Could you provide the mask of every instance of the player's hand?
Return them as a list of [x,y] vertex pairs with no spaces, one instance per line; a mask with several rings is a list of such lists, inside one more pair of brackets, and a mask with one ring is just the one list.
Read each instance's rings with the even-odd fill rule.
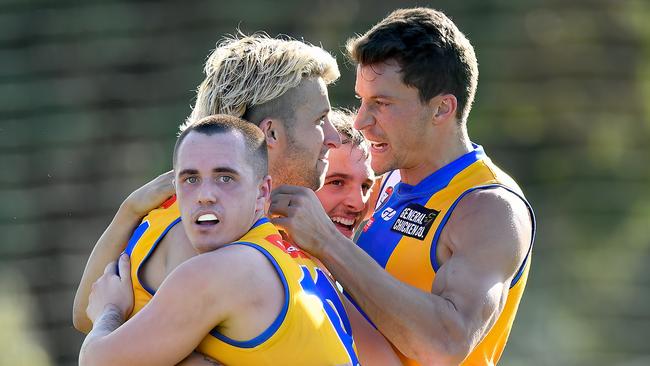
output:
[[130,194],[123,203],[123,207],[127,208],[132,214],[139,217],[143,217],[152,210],[158,207],[175,193],[175,188],[173,182],[174,175],[173,171],[167,171]]
[[336,228],[326,213],[314,192],[308,188],[295,186],[281,185],[271,192],[271,203],[269,209],[272,223],[287,232],[293,242],[317,258],[321,258],[323,247],[332,235],[342,235]]
[[120,309],[124,318],[132,311],[134,300],[130,272],[130,263],[128,255],[122,254],[118,260],[119,272],[119,276],[116,270],[116,263],[112,262],[107,265],[103,275],[93,284],[86,312],[89,319],[94,323],[97,317],[101,315],[107,305],[111,304]]

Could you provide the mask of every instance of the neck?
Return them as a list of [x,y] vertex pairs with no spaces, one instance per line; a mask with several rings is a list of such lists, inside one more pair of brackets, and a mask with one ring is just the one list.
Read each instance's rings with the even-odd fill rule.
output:
[[256,212],[252,223],[251,226],[257,222],[260,219],[265,216],[265,213],[268,209],[268,205],[271,203],[267,203],[267,205],[265,209],[265,211],[258,211]]
[[423,150],[419,152],[421,159],[415,164],[400,169],[401,180],[405,183],[411,185],[416,185],[431,174],[469,152],[473,150],[465,125],[463,124],[460,128],[456,127],[447,133],[438,134]]

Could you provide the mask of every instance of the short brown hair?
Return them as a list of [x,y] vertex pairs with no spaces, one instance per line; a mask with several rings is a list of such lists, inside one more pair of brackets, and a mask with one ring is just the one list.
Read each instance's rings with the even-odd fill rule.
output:
[[356,147],[362,150],[364,159],[369,157],[369,151],[368,143],[360,131],[356,130],[353,126],[354,120],[357,114],[357,110],[351,110],[344,108],[333,108],[328,116],[329,119],[341,137],[341,143],[344,144],[351,143],[353,147]]
[[177,154],[182,142],[186,138],[189,133],[194,132],[210,136],[219,133],[225,133],[238,132],[243,136],[246,149],[248,154],[247,161],[253,169],[258,179],[262,178],[268,174],[268,156],[265,137],[260,128],[242,119],[233,116],[222,114],[205,117],[188,125],[179,135],[175,144],[173,155],[173,164],[176,168]]
[[457,117],[461,123],[466,121],[473,102],[478,80],[478,65],[474,50],[468,39],[443,12],[427,8],[396,9],[362,36],[349,39],[346,46],[350,58],[356,63],[363,65],[371,65],[395,59],[401,68],[403,83],[418,89],[420,100],[424,103],[442,93],[454,94],[458,101]]

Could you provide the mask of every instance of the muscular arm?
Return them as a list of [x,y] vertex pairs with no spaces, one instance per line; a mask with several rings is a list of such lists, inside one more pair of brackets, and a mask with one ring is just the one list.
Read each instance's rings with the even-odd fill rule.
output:
[[[124,323],[124,318],[121,312],[121,310],[114,305],[110,304],[105,309],[101,316],[96,320],[96,324],[86,338],[83,344],[91,343],[106,336],[114,331]],[[212,359],[197,352],[193,352],[176,366],[211,366],[220,365],[219,363]]]
[[160,205],[164,200],[174,193],[171,183],[172,174],[168,172],[160,176],[132,193],[121,205],[112,221],[94,246],[85,268],[74,298],[73,309],[73,322],[75,329],[87,334],[92,328],[92,323],[86,315],[86,309],[92,284],[101,276],[108,262],[115,261],[124,248],[133,231],[139,223],[143,216],[152,209]]
[[[218,253],[209,253],[197,256],[183,263],[168,276],[147,306],[126,322],[113,331],[108,333],[109,327],[98,321],[80,349],[79,365],[129,365],[133,366],[150,365],[174,365],[186,358],[215,326],[227,320],[248,301],[247,292],[240,289],[251,287],[246,275],[250,263],[244,258],[251,254],[235,247],[221,249]],[[195,357],[187,361],[197,361]],[[226,293],[230,296],[219,296]],[[95,332],[95,328],[103,329]]]
[[[299,214],[301,206],[308,205],[306,197],[291,198],[291,208],[287,210],[280,209],[275,212],[285,216],[274,221],[288,230],[295,241],[321,259],[334,276],[349,292],[386,338],[404,354],[424,364],[439,365],[457,365],[465,358],[484,336],[501,312],[505,303],[510,282],[524,258],[530,242],[530,220],[525,205],[510,193],[487,191],[468,195],[458,206],[443,233],[450,253],[442,262],[430,292],[425,292],[399,281],[389,274],[361,249],[345,238],[313,208]],[[275,195],[270,209],[277,209],[283,198]],[[298,222],[297,217],[309,218]]]
[[112,221],[95,245],[86,265],[78,288],[75,295],[73,307],[73,323],[75,328],[81,332],[88,333],[92,328],[92,323],[85,313],[92,284],[102,275],[105,266],[112,261],[115,261],[124,247],[134,229],[138,224],[141,218],[122,205]]

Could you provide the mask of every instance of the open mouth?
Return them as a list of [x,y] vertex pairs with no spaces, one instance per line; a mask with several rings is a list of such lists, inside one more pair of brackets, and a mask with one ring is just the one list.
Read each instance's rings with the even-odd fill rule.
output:
[[213,214],[205,214],[201,215],[197,218],[196,223],[197,224],[201,226],[209,226],[218,224],[221,221]]
[[350,233],[353,231],[355,223],[356,220],[342,217],[334,216],[335,217],[331,217],[331,220],[340,231],[344,231],[344,233]]
[[387,150],[388,148],[388,144],[386,143],[371,143],[371,147],[372,151],[379,152],[383,152]]

